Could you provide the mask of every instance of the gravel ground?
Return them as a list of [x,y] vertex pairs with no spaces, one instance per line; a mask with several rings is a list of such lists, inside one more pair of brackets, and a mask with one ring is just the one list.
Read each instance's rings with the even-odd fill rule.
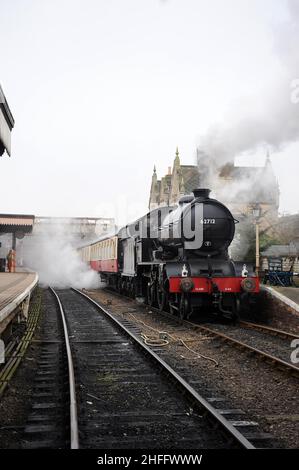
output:
[[12,449],[21,448],[21,440],[26,421],[31,405],[30,401],[32,390],[32,384],[35,373],[35,367],[38,351],[36,347],[29,347],[27,354],[21,366],[16,373],[0,402],[0,449]]
[[[276,447],[298,448],[299,442],[299,421],[298,378],[292,377],[281,371],[273,369],[271,365],[257,360],[255,356],[235,349],[217,340],[175,325],[151,312],[149,308],[128,299],[118,297],[106,290],[101,289],[96,291],[89,291],[90,296],[106,305],[111,311],[125,317],[132,322],[137,324],[147,336],[157,336],[157,332],[141,324],[140,320],[157,331],[164,331],[179,338],[184,340],[188,347],[197,353],[191,352],[180,341],[173,341],[163,348],[164,353],[163,357],[174,367],[184,371],[193,381],[200,393],[206,396],[219,396],[224,398],[226,403],[232,408],[239,408],[246,412],[247,418],[258,422],[263,432],[271,433],[276,440]],[[198,353],[211,359],[198,358]],[[217,367],[213,361],[219,362]]]

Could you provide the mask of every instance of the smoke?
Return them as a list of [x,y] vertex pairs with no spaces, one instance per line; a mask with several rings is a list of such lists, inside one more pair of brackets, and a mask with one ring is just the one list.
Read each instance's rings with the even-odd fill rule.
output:
[[299,105],[295,105],[299,102],[299,82],[296,78],[299,68],[298,46],[299,42],[299,0],[288,0],[287,4],[289,8],[289,20],[277,26],[274,32],[274,47],[281,66],[281,73],[273,77],[273,81],[264,85],[262,91],[254,96],[247,96],[232,105],[224,123],[214,124],[201,139],[199,147],[198,162],[203,173],[202,179],[207,184],[213,183],[213,176],[216,170],[229,162],[234,162],[235,157],[255,153],[258,149],[267,147],[274,151],[280,151],[286,144],[299,140]]
[[67,231],[67,225],[57,225],[45,224],[41,230],[40,226],[35,233],[30,237],[26,237],[23,242],[23,264],[38,273],[40,284],[44,287],[49,286],[59,288],[67,288],[71,287],[82,288],[95,288],[100,286],[99,277],[97,273],[89,268],[81,259],[76,249],[78,243],[78,239]]

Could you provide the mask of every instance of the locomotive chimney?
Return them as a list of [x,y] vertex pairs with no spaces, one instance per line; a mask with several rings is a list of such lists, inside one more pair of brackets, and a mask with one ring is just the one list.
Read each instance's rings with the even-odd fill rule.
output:
[[210,189],[194,189],[193,192],[195,198],[208,199],[211,191]]

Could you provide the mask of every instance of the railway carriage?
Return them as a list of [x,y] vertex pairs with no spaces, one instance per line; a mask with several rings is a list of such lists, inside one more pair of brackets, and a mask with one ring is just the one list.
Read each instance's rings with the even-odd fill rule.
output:
[[105,277],[105,275],[110,275],[118,272],[118,263],[117,259],[118,243],[118,236],[113,236],[111,237],[106,237],[94,242],[89,245],[85,245],[79,248],[78,251],[82,260],[86,263],[90,265],[91,268],[101,274]]
[[193,313],[212,311],[233,319],[237,318],[243,307],[248,307],[254,302],[259,291],[259,281],[252,264],[236,262],[229,258],[228,249],[234,237],[236,221],[226,206],[209,196],[211,190],[199,189],[191,196],[185,196],[180,199],[178,206],[158,208],[119,230],[118,234],[106,238],[80,249],[82,259],[90,264],[91,268],[100,273],[102,279],[119,291],[144,300],[151,306],[156,306],[162,310],[168,309],[182,318],[188,318]]

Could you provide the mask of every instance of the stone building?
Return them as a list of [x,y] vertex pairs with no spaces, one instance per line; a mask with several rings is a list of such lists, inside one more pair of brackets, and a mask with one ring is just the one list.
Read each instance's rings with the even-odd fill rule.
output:
[[176,204],[182,195],[190,194],[193,189],[200,187],[208,187],[213,191],[211,196],[218,199],[230,208],[236,219],[251,218],[254,209],[259,208],[259,223],[262,229],[269,230],[277,223],[279,203],[279,189],[278,182],[273,170],[269,154],[268,153],[264,167],[239,167],[229,162],[216,170],[212,170],[214,163],[199,151],[197,155],[198,165],[181,165],[178,149],[177,149],[172,169],[168,169],[168,174],[159,180],[155,167],[152,177],[149,204],[149,210],[164,206],[168,206]]
[[155,166],[154,169],[151,186],[149,204],[149,209],[152,210],[158,207],[175,205],[181,196],[191,193],[193,189],[199,187],[199,171],[197,166],[191,165],[181,165],[178,148],[177,148],[172,170],[170,166],[167,174],[159,180],[158,179]]
[[259,209],[259,223],[262,229],[270,229],[275,226],[278,220],[279,200],[280,195],[278,182],[273,170],[269,154],[268,153],[264,167],[238,167],[231,163],[224,165],[220,170],[214,188],[215,195],[229,207],[235,217],[239,218],[246,217],[251,217],[255,209]]
[[261,253],[262,259],[262,269],[264,270],[269,269],[269,265],[277,263],[277,270],[299,272],[299,238],[296,238],[287,245],[272,245],[265,250]]
[[273,228],[275,228],[275,238],[285,245],[288,244],[299,236],[299,213],[295,214],[289,215],[282,215],[278,220],[277,225]]

